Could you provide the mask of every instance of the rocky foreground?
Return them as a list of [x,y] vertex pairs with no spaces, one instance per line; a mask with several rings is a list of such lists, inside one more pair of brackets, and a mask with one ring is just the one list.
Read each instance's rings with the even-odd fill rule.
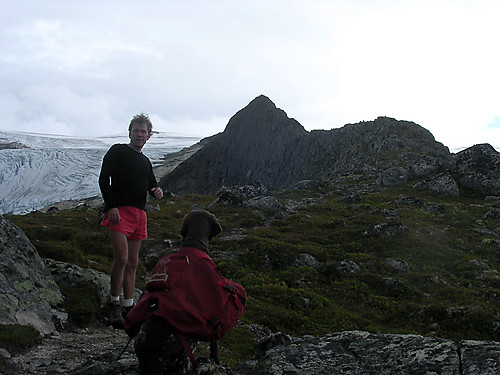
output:
[[[5,365],[4,374],[71,374],[75,375],[114,374],[138,374],[138,363],[135,357],[132,342],[127,346],[128,338],[124,332],[112,330],[100,320],[83,329],[78,329],[68,325],[63,311],[54,311],[53,305],[60,297],[55,287],[55,280],[76,284],[82,281],[90,281],[97,285],[102,300],[109,294],[109,279],[107,275],[94,270],[84,269],[71,264],[42,259],[22,231],[0,215],[0,263],[2,279],[1,323],[6,324],[30,324],[40,331],[42,338],[37,346],[21,353],[11,353],[5,349],[0,349],[0,355]],[[450,340],[413,335],[380,334],[357,331],[336,332],[320,337],[311,336],[293,337],[279,333],[273,334],[258,326],[248,326],[241,322],[238,324],[253,332],[258,343],[255,349],[255,359],[235,367],[219,366],[202,359],[194,374],[233,374],[237,375],[282,374],[428,374],[471,375],[500,374],[500,342],[470,341],[465,340],[457,343]]]
[[[358,331],[333,333],[322,337],[307,336],[296,338],[280,334],[271,335],[263,339],[257,349],[259,359],[245,363],[237,369],[219,366],[202,359],[194,374],[274,375],[307,374],[398,374],[489,375],[500,374],[500,343],[491,342],[463,341],[458,344],[448,340],[411,335],[374,334]],[[128,337],[124,332],[98,325],[86,329],[56,332],[45,337],[37,347],[23,354],[11,357],[7,354],[8,361],[16,367],[19,374],[69,374],[78,375],[112,374],[135,375],[139,374],[132,342],[127,347]]]

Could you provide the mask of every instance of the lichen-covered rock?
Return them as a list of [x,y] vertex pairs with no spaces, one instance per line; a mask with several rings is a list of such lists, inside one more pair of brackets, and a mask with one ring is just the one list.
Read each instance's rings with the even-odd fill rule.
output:
[[325,203],[322,200],[310,198],[304,198],[298,201],[297,201],[290,199],[287,200],[284,207],[286,212],[290,214],[292,213],[296,213],[297,211],[305,208],[312,205],[320,205]]
[[456,182],[450,173],[442,173],[430,179],[427,183],[429,190],[436,192],[442,195],[454,197],[459,197],[459,190],[458,186]]
[[229,186],[231,187],[222,186],[216,194],[220,197],[209,205],[211,206],[218,205],[223,205],[237,207],[264,208],[265,209],[281,209],[282,205],[277,199],[269,195],[266,187],[258,181],[253,181],[252,183],[242,186]]
[[336,268],[338,272],[342,275],[345,275],[354,274],[360,271],[360,266],[356,263],[350,260],[343,260],[342,259]]
[[362,233],[364,234],[362,235],[370,237],[375,236],[390,237],[394,236],[398,234],[407,233],[408,229],[404,224],[396,221],[390,221],[388,222],[380,223],[375,225]]
[[460,343],[460,355],[462,362],[463,375],[491,375],[500,374],[500,342],[486,342],[469,340],[465,340]]
[[408,263],[404,260],[403,259],[399,259],[387,258],[385,263],[395,270],[401,272],[408,272],[410,271],[410,267]]
[[411,176],[410,172],[407,168],[396,166],[397,167],[392,167],[382,170],[381,170],[379,178],[377,179],[377,183],[386,186],[400,185],[407,182]]
[[305,266],[317,269],[321,266],[321,264],[317,259],[317,258],[310,254],[304,253],[302,253],[295,259],[293,263],[293,267],[301,267]]
[[479,144],[464,150],[460,152],[455,156],[456,166],[455,172],[459,185],[471,190],[478,191],[485,195],[500,196],[500,153],[495,150],[490,144]]
[[385,374],[389,375],[414,374],[459,375],[460,361],[455,344],[449,340],[412,335],[375,334],[358,331],[349,331],[331,334],[321,337],[306,336],[295,338],[267,350],[262,361],[255,363],[253,368],[241,370],[238,374],[245,375],[276,375],[293,374],[302,375],[327,374],[331,375],[344,374]]
[[35,248],[23,232],[16,226],[2,216],[0,218],[0,324],[9,324],[31,325],[42,333],[50,333],[56,329],[52,321],[52,314],[51,310],[61,303],[63,298],[54,280],[46,268],[44,263]]
[[109,275],[103,273],[92,269],[83,268],[73,264],[58,261],[51,259],[46,259],[45,262],[47,267],[56,282],[76,286],[80,283],[91,282],[97,287],[97,290],[101,299],[101,304],[104,305],[109,298],[110,292],[110,279]]
[[215,201],[210,204],[210,207],[216,205],[223,206],[242,207],[243,205],[243,198],[239,195],[231,191],[222,191],[224,192],[220,192],[219,196]]
[[[66,284],[73,286],[76,286],[80,283],[92,282],[96,287],[101,301],[101,305],[104,306],[109,301],[110,291],[110,276],[102,272],[88,268],[83,268],[73,264],[58,261],[50,259],[46,259],[45,262],[49,271],[56,282]],[[136,301],[140,298],[141,291],[135,288],[134,293],[134,297]]]
[[246,207],[254,208],[275,209],[280,209],[282,206],[280,202],[275,198],[271,196],[264,196],[260,197],[255,197],[243,202],[243,206]]
[[318,180],[312,179],[314,180],[303,180],[296,183],[290,186],[289,188],[293,190],[307,190],[322,191],[326,189],[331,188],[332,184],[328,181],[322,180]]

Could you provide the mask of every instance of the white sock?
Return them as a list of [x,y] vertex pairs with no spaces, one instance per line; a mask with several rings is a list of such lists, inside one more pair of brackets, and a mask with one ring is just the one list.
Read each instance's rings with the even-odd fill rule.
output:
[[111,302],[120,302],[120,296],[111,296]]
[[123,306],[124,307],[128,307],[133,306],[134,302],[134,300],[132,299],[124,299]]

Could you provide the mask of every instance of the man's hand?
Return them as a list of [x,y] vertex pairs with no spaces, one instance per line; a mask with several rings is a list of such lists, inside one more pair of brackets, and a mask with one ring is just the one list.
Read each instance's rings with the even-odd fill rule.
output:
[[161,199],[163,196],[163,190],[159,187],[155,187],[151,189],[151,191],[156,199]]
[[119,224],[120,220],[120,216],[118,208],[115,207],[108,210],[108,217],[110,221],[116,224]]

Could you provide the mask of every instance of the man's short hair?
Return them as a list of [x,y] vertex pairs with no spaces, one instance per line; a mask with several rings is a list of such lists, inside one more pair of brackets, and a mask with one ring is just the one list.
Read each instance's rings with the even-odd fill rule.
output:
[[140,114],[136,115],[132,118],[132,119],[129,125],[128,131],[131,132],[134,125],[135,124],[146,124],[147,126],[148,134],[151,135],[152,133],[152,127],[153,127],[148,115],[143,113]]

